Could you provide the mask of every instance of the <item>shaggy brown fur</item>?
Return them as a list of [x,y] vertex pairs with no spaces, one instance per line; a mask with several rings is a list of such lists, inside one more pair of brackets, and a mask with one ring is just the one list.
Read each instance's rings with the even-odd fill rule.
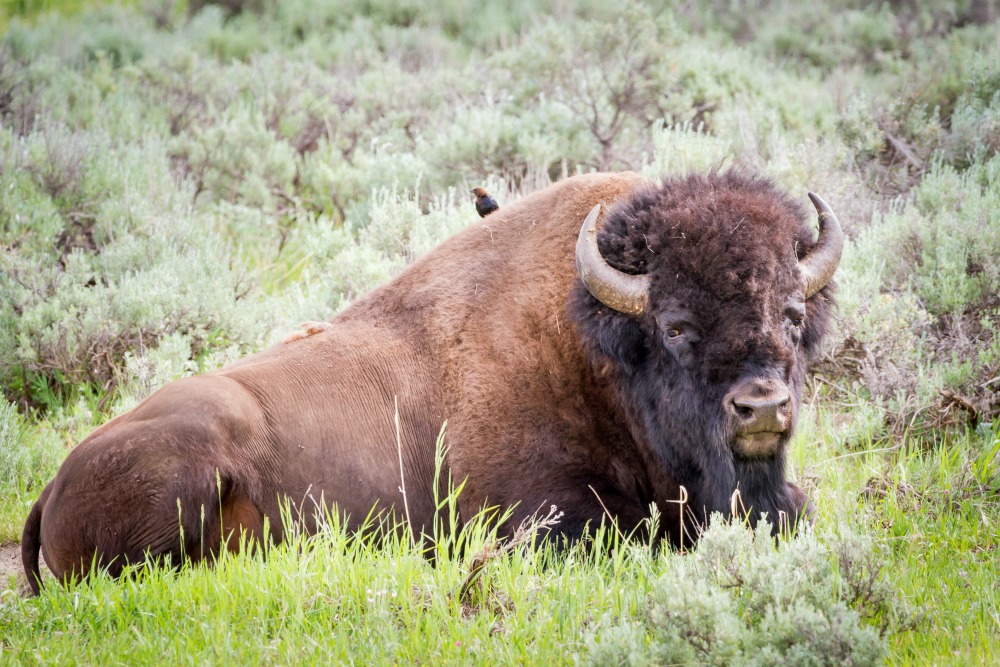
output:
[[[679,484],[689,488],[697,515],[728,508],[728,496],[738,484],[748,505],[795,514],[804,507],[805,497],[784,481],[783,458],[741,464],[729,448],[731,436],[715,405],[729,382],[750,372],[786,377],[797,405],[807,352],[819,344],[828,308],[825,293],[811,299],[801,344],[792,339],[780,303],[802,292],[794,277],[795,260],[811,243],[803,210],[766,183],[729,175],[701,177],[654,188],[634,174],[594,174],[567,179],[508,206],[450,239],[323,326],[212,374],[176,381],[93,433],[71,452],[32,510],[21,541],[25,570],[37,592],[39,547],[58,578],[69,579],[88,572],[92,559],[114,574],[145,556],[201,559],[229,546],[224,537],[237,528],[259,537],[266,519],[276,540],[283,538],[278,504],[287,499],[308,530],[314,528],[313,511],[334,504],[356,529],[373,506],[403,511],[394,414],[398,403],[401,450],[410,523],[417,534],[433,521],[434,439],[447,418],[450,475],[467,483],[458,503],[467,517],[486,504],[516,507],[510,525],[554,503],[565,515],[556,532],[574,538],[609,512],[625,531],[642,523],[653,501],[661,505],[672,542],[679,543]],[[615,204],[599,240],[610,260],[625,270],[652,272],[651,311],[639,319],[611,311],[590,298],[573,269],[575,241],[585,215],[596,203]],[[683,356],[665,348],[657,317],[679,307],[697,317],[703,341]],[[688,400],[676,392],[698,392]]]

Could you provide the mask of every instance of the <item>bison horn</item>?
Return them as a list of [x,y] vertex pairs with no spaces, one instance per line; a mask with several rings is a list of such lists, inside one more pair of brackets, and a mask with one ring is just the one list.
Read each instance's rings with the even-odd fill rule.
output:
[[648,299],[649,279],[648,275],[631,275],[615,269],[606,262],[598,249],[596,223],[601,207],[599,203],[591,211],[585,220],[579,234],[576,249],[576,264],[580,277],[591,294],[606,306],[620,312],[632,315],[641,315],[646,311]]
[[844,233],[833,211],[819,195],[809,191],[808,195],[817,210],[820,230],[816,246],[799,262],[800,270],[805,286],[805,298],[808,299],[821,290],[831,279],[839,264],[844,244]]

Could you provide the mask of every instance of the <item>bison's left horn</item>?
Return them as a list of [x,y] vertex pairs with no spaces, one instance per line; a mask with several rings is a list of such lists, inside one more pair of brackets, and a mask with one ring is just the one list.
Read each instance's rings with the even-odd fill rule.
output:
[[617,311],[632,315],[641,315],[646,311],[648,299],[649,279],[648,275],[631,275],[618,270],[609,265],[600,253],[597,242],[596,222],[601,208],[599,203],[591,211],[585,220],[579,234],[576,249],[576,263],[579,274],[583,282],[592,295],[605,305]]
[[816,245],[800,262],[800,270],[805,286],[805,298],[808,299],[821,290],[831,279],[839,264],[844,244],[844,233],[833,211],[819,195],[811,192],[807,194],[817,210],[820,230]]

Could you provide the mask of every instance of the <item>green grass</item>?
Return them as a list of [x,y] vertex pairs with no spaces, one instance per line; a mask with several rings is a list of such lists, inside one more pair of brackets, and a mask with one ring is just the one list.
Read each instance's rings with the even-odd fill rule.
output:
[[[1000,657],[1000,591],[995,584],[998,576],[997,551],[1000,546],[1000,463],[997,453],[1000,441],[971,434],[942,442],[928,452],[918,444],[910,451],[871,462],[872,476],[862,491],[865,517],[871,529],[881,536],[893,554],[889,574],[897,588],[924,611],[923,623],[915,631],[890,637],[894,654],[901,663],[916,665],[945,660],[968,664],[994,664]],[[904,439],[900,445],[905,448],[909,443]]]
[[326,537],[271,551],[265,564],[260,558],[226,558],[214,569],[198,567],[174,574],[159,570],[119,584],[100,579],[71,590],[51,589],[40,600],[5,604],[0,622],[8,657],[29,664],[111,664],[124,660],[133,664],[199,664],[231,662],[238,664],[411,664],[418,662],[465,664],[474,661],[516,665],[547,657],[547,664],[567,664],[596,610],[632,613],[648,585],[638,581],[627,557],[589,562],[583,555],[556,560],[531,550],[494,562],[485,576],[492,591],[469,604],[458,596],[467,573],[459,560],[443,560],[434,566],[413,549],[401,543],[376,549],[334,532]]
[[939,664],[996,664],[1000,657],[1000,557],[1000,438],[989,429],[946,435],[936,442],[906,436],[846,442],[841,438],[849,431],[850,412],[820,408],[820,417],[812,425],[806,418],[806,431],[796,451],[806,479],[815,484],[821,524],[847,518],[859,531],[873,536],[887,551],[884,576],[917,611],[913,628],[893,627],[888,634],[890,663],[914,665]]
[[866,510],[870,521],[885,534],[896,564],[892,571],[896,585],[927,613],[923,630],[891,638],[900,661],[916,665],[942,659],[950,654],[959,662],[970,664],[995,664],[1000,658],[1000,590],[997,586],[1000,541],[1000,439],[971,435],[947,439],[930,451],[915,450],[900,456],[875,479],[880,488]]
[[[31,22],[39,17],[53,14],[66,15],[77,14],[86,10],[106,3],[99,0],[1,0],[0,5],[0,30],[6,30],[11,20],[15,18],[23,22]],[[119,4],[134,5],[138,4],[136,0],[119,0]]]

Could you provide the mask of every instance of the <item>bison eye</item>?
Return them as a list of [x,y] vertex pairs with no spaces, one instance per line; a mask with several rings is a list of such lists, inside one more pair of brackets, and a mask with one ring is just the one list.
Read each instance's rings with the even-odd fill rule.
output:
[[792,306],[787,308],[785,312],[786,317],[792,326],[799,328],[803,325],[805,314],[804,307],[800,306]]
[[697,323],[693,321],[693,317],[690,313],[676,309],[671,309],[656,315],[657,325],[663,343],[670,351],[675,353],[682,348],[686,349],[697,342],[699,338],[699,331]]

